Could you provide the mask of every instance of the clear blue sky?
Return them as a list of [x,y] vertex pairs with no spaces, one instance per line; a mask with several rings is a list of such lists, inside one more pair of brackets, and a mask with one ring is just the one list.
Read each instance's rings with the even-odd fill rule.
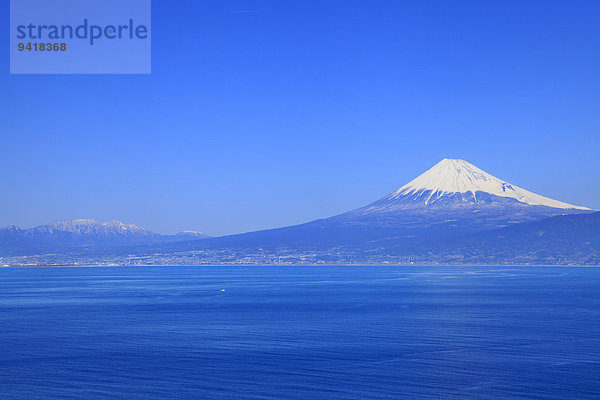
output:
[[[0,140],[0,224],[28,227],[64,218],[118,219],[164,233],[193,229],[217,235],[299,223],[353,209],[392,192],[443,158],[463,158],[494,175],[532,191],[567,202],[600,208],[600,1],[309,1],[189,1],[153,0],[151,76],[100,75],[9,75],[8,34],[0,35],[2,50]],[[2,20],[8,33],[8,2],[2,2]]]

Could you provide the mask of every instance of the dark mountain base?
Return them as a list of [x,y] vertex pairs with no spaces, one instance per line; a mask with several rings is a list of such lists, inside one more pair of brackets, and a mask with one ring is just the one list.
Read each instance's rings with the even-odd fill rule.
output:
[[385,240],[369,242],[369,246],[346,245],[324,246],[314,244],[303,246],[281,246],[259,247],[247,245],[243,246],[217,246],[213,243],[199,248],[198,242],[175,243],[158,248],[154,246],[140,246],[127,248],[79,251],[66,254],[53,254],[19,257],[3,257],[1,263],[11,265],[152,265],[287,264],[462,264],[485,265],[507,264],[512,265],[600,265],[600,211],[592,214],[557,216],[538,221],[464,235],[448,239],[409,241],[404,238],[389,237]]

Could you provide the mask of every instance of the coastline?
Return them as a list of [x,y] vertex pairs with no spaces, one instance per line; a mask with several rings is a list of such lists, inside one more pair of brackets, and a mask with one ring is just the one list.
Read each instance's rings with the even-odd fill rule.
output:
[[9,265],[1,265],[0,269],[35,268],[149,268],[156,267],[165,268],[192,267],[196,268],[209,267],[312,267],[371,267],[375,268],[384,267],[440,267],[444,268],[451,267],[467,268],[476,267],[514,267],[527,268],[531,267],[535,268],[546,267],[569,268],[599,268],[600,265],[580,265],[558,264],[426,264],[421,264],[197,264],[183,265],[161,264],[133,265],[17,265],[13,266]]

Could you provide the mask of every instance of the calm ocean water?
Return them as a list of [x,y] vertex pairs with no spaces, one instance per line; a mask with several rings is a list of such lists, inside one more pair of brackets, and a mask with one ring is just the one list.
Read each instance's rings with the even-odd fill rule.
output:
[[407,267],[141,267],[135,268],[72,268],[0,269],[0,398],[5,399],[333,399],[441,399],[583,399],[600,398],[600,268]]

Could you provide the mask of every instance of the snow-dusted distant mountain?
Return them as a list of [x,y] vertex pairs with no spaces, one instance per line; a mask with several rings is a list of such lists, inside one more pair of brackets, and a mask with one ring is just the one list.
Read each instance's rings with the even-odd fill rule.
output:
[[0,254],[11,254],[64,251],[69,251],[84,248],[108,248],[124,246],[152,244],[201,239],[210,237],[200,232],[192,231],[186,231],[173,235],[161,235],[150,231],[133,224],[129,224],[119,221],[102,222],[91,219],[73,219],[71,220],[58,221],[28,229],[22,229],[13,225],[0,230]]
[[37,226],[31,229],[32,233],[42,233],[46,234],[61,233],[70,233],[79,235],[115,237],[120,236],[140,236],[145,237],[157,235],[134,224],[128,224],[115,220],[107,222],[101,222],[91,219],[73,219],[69,220],[57,221],[49,224]]
[[180,238],[189,240],[198,239],[203,239],[212,237],[202,232],[196,231],[187,230],[176,234],[175,236]]

